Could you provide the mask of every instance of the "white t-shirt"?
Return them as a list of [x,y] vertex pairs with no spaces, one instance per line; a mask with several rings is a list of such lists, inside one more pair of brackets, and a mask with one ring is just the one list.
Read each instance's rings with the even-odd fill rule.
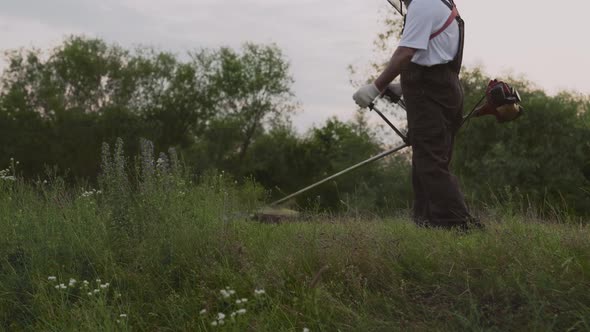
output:
[[399,46],[407,47],[417,49],[411,61],[417,64],[425,66],[429,66],[451,62],[455,57],[458,51],[460,38],[459,26],[456,20],[440,34],[430,41],[430,36],[444,26],[451,13],[449,7],[440,0],[414,0],[409,4],[406,20],[405,28]]

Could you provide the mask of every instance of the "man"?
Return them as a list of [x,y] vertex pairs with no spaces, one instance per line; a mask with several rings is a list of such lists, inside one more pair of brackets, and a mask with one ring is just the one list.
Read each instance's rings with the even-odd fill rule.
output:
[[[409,0],[404,2],[408,8],[405,24],[401,40],[388,65],[378,78],[372,83],[362,87],[352,96],[360,107],[367,107],[388,88],[400,96],[402,91],[406,105],[409,131],[408,137],[413,150],[412,161],[412,181],[414,194],[413,211],[413,220],[420,225],[447,228],[466,228],[471,218],[456,178],[449,170],[455,134],[459,128],[462,120],[463,93],[458,77],[461,66],[463,49],[463,23],[452,0]],[[401,85],[389,84],[401,73]]]

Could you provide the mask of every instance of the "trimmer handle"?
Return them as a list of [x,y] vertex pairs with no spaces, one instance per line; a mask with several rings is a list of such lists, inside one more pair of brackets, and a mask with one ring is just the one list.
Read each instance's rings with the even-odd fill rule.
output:
[[369,106],[369,110],[376,112],[388,125],[391,129],[393,129],[396,134],[401,138],[403,142],[409,146],[410,144],[408,139],[406,135],[405,135],[396,127],[390,121],[379,109],[378,110],[372,102]]

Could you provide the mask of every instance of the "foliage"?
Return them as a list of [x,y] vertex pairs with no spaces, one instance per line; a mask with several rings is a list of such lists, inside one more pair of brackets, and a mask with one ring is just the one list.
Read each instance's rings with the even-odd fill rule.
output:
[[[360,112],[353,121],[343,122],[334,118],[330,119],[321,127],[312,128],[305,137],[298,137],[289,126],[276,127],[258,139],[252,147],[252,152],[241,166],[243,174],[251,176],[267,188],[273,189],[273,198],[278,198],[312,184],[381,152],[383,148],[373,128],[369,127],[364,114]],[[374,213],[383,212],[391,213],[395,209],[407,209],[407,195],[409,188],[404,187],[408,180],[405,155],[386,159],[342,176],[302,195],[295,200],[298,205],[305,208],[316,207],[334,212]]]
[[[548,96],[543,91],[533,88],[531,83],[510,78],[506,80],[519,89],[525,110],[525,114],[514,122],[499,124],[491,117],[475,118],[464,127],[458,139],[454,165],[464,181],[480,201],[487,201],[491,195],[507,188],[518,190],[535,205],[552,208],[558,205],[578,212],[590,213],[590,206],[582,190],[588,180],[583,173],[590,154],[590,124],[588,117],[590,99],[586,97],[563,92],[554,96]],[[470,107],[476,103],[476,97],[484,94],[485,82],[486,78],[480,70],[468,71],[464,70],[462,78],[467,96],[466,103]]]
[[263,121],[271,117],[280,119],[292,111],[294,106],[289,102],[292,95],[290,87],[293,81],[289,74],[289,65],[284,61],[282,53],[276,46],[266,47],[250,44],[246,44],[242,55],[228,48],[222,48],[212,56],[214,60],[212,80],[214,89],[220,93],[216,108],[216,118],[232,121],[238,124],[240,141],[239,148],[239,161],[243,160],[253,140],[262,130]]
[[288,65],[278,47],[246,44],[240,53],[224,47],[217,51],[202,50],[191,54],[188,61],[181,61],[175,54],[144,48],[132,52],[115,45],[108,45],[102,40],[71,36],[46,56],[38,49],[7,52],[8,67],[2,75],[0,95],[0,162],[6,162],[12,156],[23,163],[22,172],[30,177],[43,175],[45,165],[57,165],[62,171],[68,169],[72,177],[93,179],[98,172],[98,157],[103,141],[113,143],[118,136],[129,143],[127,152],[137,150],[139,138],[144,137],[154,142],[156,147],[165,149],[171,146],[186,148],[205,138],[215,141],[228,141],[227,137],[215,137],[217,127],[211,124],[235,123],[237,142],[228,142],[224,154],[233,153],[238,143],[242,159],[252,140],[262,129],[263,124],[271,118],[287,117],[292,108]]
[[[47,171],[67,176],[67,183],[86,182],[95,183],[101,161],[99,157],[103,141],[113,146],[120,137],[125,143],[118,153],[145,150],[142,138],[152,142],[151,150],[164,151],[172,148],[188,167],[187,173],[204,174],[212,170],[223,171],[241,181],[256,180],[269,190],[269,199],[276,199],[359,162],[385,149],[380,131],[367,125],[367,113],[358,112],[358,117],[348,123],[332,119],[302,135],[295,132],[288,118],[297,108],[291,88],[293,80],[289,72],[289,65],[280,49],[273,45],[245,44],[239,51],[228,48],[198,50],[185,57],[149,48],[130,51],[94,38],[72,37],[48,53],[33,49],[7,52],[9,65],[0,78],[0,164],[7,164],[12,157],[21,162],[19,172],[28,179],[45,178]],[[551,96],[522,79],[506,78],[521,91],[526,114],[515,122],[499,126],[490,118],[475,118],[459,133],[453,167],[460,176],[471,205],[485,205],[495,200],[506,201],[515,194],[532,207],[551,213],[564,208],[577,215],[590,215],[588,196],[590,189],[590,102],[588,97],[566,92]],[[411,203],[408,155],[407,151],[337,179],[303,195],[291,203],[303,208],[337,212],[390,214],[404,212]],[[478,68],[463,70],[461,79],[465,90],[465,114],[479,100],[489,78]],[[376,46],[382,52],[391,52],[389,45],[398,37],[400,22],[396,17],[386,16],[386,31],[377,37]],[[124,160],[125,167],[143,169],[138,160]],[[370,68],[373,74],[383,65],[379,58]],[[394,114],[404,115],[399,107]]]
[[[87,188],[68,191],[58,178],[46,183],[28,184],[20,180],[0,180],[0,225],[4,235],[0,239],[0,328],[6,330],[189,330],[196,331],[229,330],[330,330],[353,331],[396,330],[590,330],[590,287],[587,276],[590,271],[590,229],[586,226],[525,220],[523,216],[499,215],[487,221],[487,229],[469,234],[418,228],[404,219],[330,219],[328,223],[318,218],[275,226],[245,221],[242,216],[255,207],[261,191],[250,184],[238,185],[224,174],[211,174],[198,180],[169,172],[152,157],[153,173],[140,171],[139,184],[121,194],[116,184],[127,185],[116,172],[103,171],[103,182],[112,184],[98,191]],[[112,228],[118,220],[114,198],[125,201],[129,225],[142,230],[131,237],[121,236],[122,228]],[[136,176],[133,170],[126,170],[127,178]],[[157,155],[148,151],[143,157]]]

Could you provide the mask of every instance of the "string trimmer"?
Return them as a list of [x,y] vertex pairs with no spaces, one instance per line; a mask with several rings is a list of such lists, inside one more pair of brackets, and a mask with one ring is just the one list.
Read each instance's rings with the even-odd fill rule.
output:
[[[519,94],[515,89],[504,82],[492,79],[489,83],[485,94],[473,108],[464,118],[460,126],[461,127],[470,119],[474,116],[477,117],[487,115],[492,115],[501,123],[511,121],[517,118],[523,113],[523,109],[520,105],[521,99]],[[281,204],[321,185],[359,168],[384,158],[408,147],[411,145],[406,136],[372,103],[369,107],[371,111],[377,113],[382,119],[401,139],[403,143],[398,146],[383,152],[315,183],[308,186],[283,198],[273,202],[253,215],[254,219],[265,221],[276,222],[286,218],[291,218],[297,216],[297,212],[287,209],[276,208]],[[406,110],[406,106],[402,96],[398,95],[388,88],[382,97]],[[480,106],[481,102],[485,99],[487,101]]]

